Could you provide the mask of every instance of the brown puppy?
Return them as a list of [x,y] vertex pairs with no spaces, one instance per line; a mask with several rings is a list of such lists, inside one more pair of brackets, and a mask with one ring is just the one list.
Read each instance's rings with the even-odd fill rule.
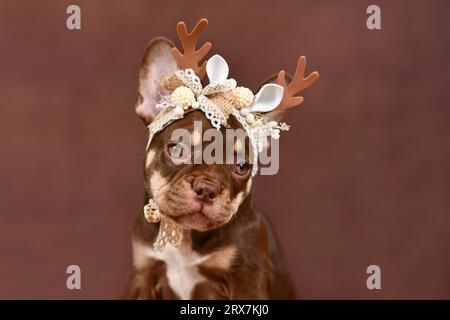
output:
[[[145,169],[145,205],[151,197],[156,203],[161,213],[183,227],[183,241],[179,247],[168,244],[162,252],[152,248],[159,229],[159,223],[148,223],[143,214],[139,212],[133,232],[133,270],[124,297],[128,299],[294,299],[294,292],[289,275],[284,265],[274,233],[266,217],[255,209],[252,200],[252,178],[248,152],[244,152],[246,161],[223,164],[194,164],[175,161],[171,155],[175,148],[179,148],[179,142],[172,140],[172,131],[182,128],[188,130],[191,136],[192,144],[201,143],[202,137],[194,128],[194,121],[200,121],[204,130],[212,127],[202,111],[194,110],[186,114],[183,118],[172,123],[154,136],[146,152]],[[172,42],[160,37],[148,45],[140,68],[139,99],[136,112],[148,125],[156,114],[155,106],[160,97],[161,88],[159,82],[161,74],[169,74],[179,68],[171,52]],[[241,128],[241,124],[230,116],[228,123],[231,128]],[[248,141],[244,144],[234,144],[235,154],[242,147],[249,151]],[[182,156],[182,148],[178,152]]]
[[[202,121],[205,127],[210,125],[201,111],[194,111],[180,120],[173,123],[154,138],[147,153],[145,168],[146,189],[148,197],[152,197],[158,204],[162,213],[168,216],[185,228],[182,247],[167,246],[162,253],[151,248],[160,225],[147,223],[142,213],[138,216],[133,234],[134,270],[127,298],[167,299],[171,298],[194,299],[282,299],[293,298],[293,293],[289,278],[281,260],[274,235],[265,217],[254,209],[251,197],[251,187],[252,181],[249,165],[242,168],[237,165],[224,164],[216,165],[174,164],[168,151],[173,145],[170,133],[176,128],[191,128],[194,120]],[[237,121],[230,121],[230,125],[237,126]]]

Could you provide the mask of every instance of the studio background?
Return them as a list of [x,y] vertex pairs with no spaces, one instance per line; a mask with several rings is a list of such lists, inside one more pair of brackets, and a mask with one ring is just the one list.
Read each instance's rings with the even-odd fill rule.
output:
[[[266,77],[284,68],[293,73],[298,55],[307,55],[307,73],[317,69],[322,74],[317,83],[304,93],[305,102],[286,117],[292,129],[281,138],[280,170],[277,176],[259,176],[254,186],[257,207],[266,212],[274,224],[295,282],[298,298],[363,298],[450,298],[450,181],[449,38],[448,1],[177,1],[24,1],[2,0],[0,4],[0,148],[0,298],[110,299],[119,297],[131,264],[131,229],[134,218],[141,213],[143,155],[148,133],[134,112],[137,89],[138,66],[146,45],[153,37],[164,35],[178,44],[175,28],[177,21],[185,19],[190,29],[200,17],[207,17],[210,23],[201,40],[213,42],[212,54],[219,53],[227,59],[232,77],[255,90]],[[66,27],[66,9],[71,3],[81,6],[82,31],[69,31]],[[371,4],[380,5],[382,14],[382,30],[371,31],[366,28],[366,8]],[[72,264],[80,265],[82,274],[82,289],[71,291],[66,288],[66,267]],[[380,265],[382,289],[370,291],[366,286],[366,267],[372,264]]]

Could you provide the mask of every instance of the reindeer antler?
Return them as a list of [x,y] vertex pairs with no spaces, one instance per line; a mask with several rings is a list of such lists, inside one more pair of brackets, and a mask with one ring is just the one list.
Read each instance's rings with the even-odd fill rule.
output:
[[298,60],[296,70],[294,76],[292,80],[289,84],[286,83],[285,72],[284,70],[280,71],[277,78],[277,84],[278,84],[284,87],[283,97],[279,105],[276,110],[285,110],[292,107],[296,106],[302,103],[304,99],[302,96],[293,96],[296,94],[310,86],[318,79],[319,73],[315,71],[305,78],[304,75],[306,63],[306,58],[302,55]]
[[206,70],[206,61],[199,67],[199,62],[204,58],[213,45],[209,42],[207,42],[198,50],[194,49],[201,34],[208,25],[208,20],[204,18],[197,23],[192,32],[188,33],[184,22],[180,21],[177,25],[177,32],[183,48],[183,55],[176,47],[172,48],[172,52],[180,68],[184,69],[191,68],[202,79],[204,78]]

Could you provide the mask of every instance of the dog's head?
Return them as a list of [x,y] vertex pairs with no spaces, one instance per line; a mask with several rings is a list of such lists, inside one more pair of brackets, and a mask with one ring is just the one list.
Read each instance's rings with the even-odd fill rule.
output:
[[[153,198],[161,213],[185,228],[202,231],[217,227],[229,222],[236,213],[240,205],[249,197],[252,181],[252,168],[256,169],[257,153],[271,145],[267,141],[267,136],[278,137],[280,129],[287,130],[286,126],[277,122],[287,109],[301,103],[304,98],[293,95],[314,83],[319,73],[314,72],[304,79],[303,75],[306,61],[304,56],[299,58],[296,71],[292,81],[287,81],[283,70],[275,77],[270,78],[265,82],[274,82],[276,77],[277,84],[265,84],[254,97],[250,90],[243,87],[237,88],[234,79],[227,83],[228,67],[221,56],[212,57],[207,63],[198,64],[211,48],[211,43],[204,44],[199,50],[195,49],[198,37],[207,24],[207,20],[202,18],[191,33],[187,33],[185,24],[180,22],[177,26],[184,53],[173,48],[173,44],[165,38],[157,38],[149,44],[143,58],[139,74],[139,96],[136,111],[146,125],[159,127],[158,117],[164,117],[164,112],[157,113],[157,104],[163,95],[168,96],[164,89],[169,90],[174,112],[182,117],[173,122],[167,121],[163,130],[155,130],[146,152],[145,171],[146,186],[149,196]],[[201,78],[207,73],[211,84],[216,88],[212,91],[197,91],[195,84],[199,85],[200,79],[187,80],[195,89],[179,86],[173,89],[173,82],[161,84],[161,75],[171,75],[180,67],[186,72],[193,72]],[[205,108],[200,95],[195,102],[194,92],[200,92],[205,95],[217,94],[210,99],[218,98],[214,107],[230,111],[229,107],[239,114],[219,123],[211,120],[216,109],[199,111],[199,107]],[[214,90],[228,90],[227,93],[232,92],[232,97],[225,96]],[[248,138],[249,126],[253,126],[251,142]],[[261,111],[264,115],[257,121],[256,116],[260,116]],[[204,141],[215,142],[213,147],[209,144]],[[244,136],[235,132],[245,132]],[[243,123],[247,129],[243,131]]]
[[[249,196],[252,184],[249,141],[234,135],[231,145],[232,149],[232,161],[224,161],[224,163],[204,163],[204,155],[211,152],[207,149],[214,140],[206,137],[206,132],[216,132],[223,137],[227,137],[226,130],[242,129],[242,125],[235,119],[231,117],[228,122],[229,128],[221,128],[219,132],[213,127],[202,111],[195,110],[186,114],[182,119],[175,121],[154,136],[146,151],[145,170],[145,180],[147,190],[158,206],[161,213],[167,216],[185,228],[203,231],[220,226],[230,221],[243,201]],[[155,107],[159,99],[162,89],[159,83],[161,73],[169,74],[178,68],[171,51],[172,45],[167,39],[159,38],[149,44],[142,62],[140,73],[139,98],[137,112],[147,125],[153,120],[156,112]],[[231,153],[225,148],[231,144],[221,143],[223,156]],[[180,142],[179,136],[174,134],[179,130],[188,138]],[[200,161],[195,160],[200,153]]]

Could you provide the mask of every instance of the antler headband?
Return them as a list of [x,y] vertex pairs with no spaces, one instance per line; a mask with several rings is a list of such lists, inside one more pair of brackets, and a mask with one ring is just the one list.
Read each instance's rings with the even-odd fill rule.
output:
[[[291,82],[287,83],[284,69],[279,72],[276,84],[266,84],[254,96],[250,89],[238,85],[234,79],[228,79],[229,68],[225,60],[220,55],[215,55],[206,61],[202,61],[213,45],[209,42],[205,42],[197,51],[196,47],[200,36],[208,24],[208,20],[203,17],[189,34],[185,22],[178,22],[177,27],[177,32],[183,48],[183,53],[177,48],[172,48],[173,55],[178,64],[180,69],[162,79],[162,87],[170,94],[164,95],[157,105],[158,114],[153,122],[149,125],[150,133],[150,138],[170,123],[183,117],[185,113],[191,109],[201,109],[217,130],[222,126],[227,126],[227,119],[231,114],[241,123],[248,135],[251,143],[253,158],[253,177],[257,172],[257,161],[258,153],[262,151],[264,140],[268,137],[279,138],[280,131],[284,131],[290,129],[286,124],[268,120],[267,114],[275,115],[284,113],[288,109],[303,103],[303,97],[295,95],[313,84],[320,75],[316,71],[304,78],[306,59],[303,55],[298,59],[296,71]],[[203,88],[202,80],[206,73],[210,83]]]

